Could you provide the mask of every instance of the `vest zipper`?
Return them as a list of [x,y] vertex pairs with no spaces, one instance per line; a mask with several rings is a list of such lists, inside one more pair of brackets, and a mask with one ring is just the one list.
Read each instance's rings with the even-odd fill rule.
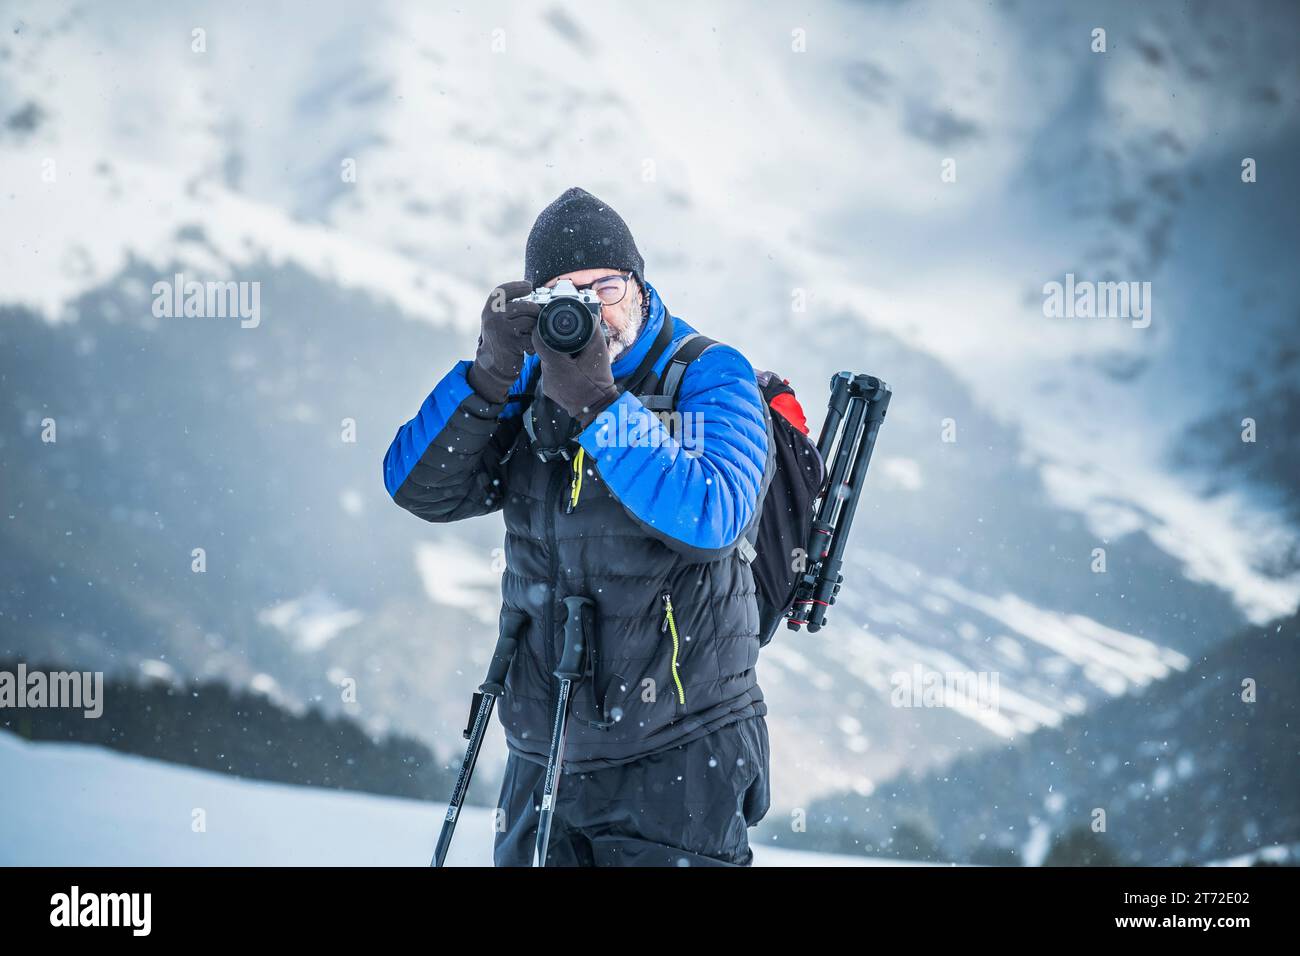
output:
[[[558,508],[558,499],[563,479],[563,469],[553,467],[549,480],[546,502],[546,536],[548,549],[550,593],[547,600],[546,619],[546,651],[549,677],[553,671],[558,659],[555,647],[555,607],[557,602],[559,565],[555,532],[555,519]],[[558,687],[552,686],[553,692],[558,693]]]
[[685,704],[684,690],[678,672],[678,662],[679,640],[672,609],[671,596],[669,590],[664,590],[661,595],[664,608],[664,618],[661,627],[661,633],[667,631],[671,633],[672,645],[671,672],[676,687],[678,702],[681,706]]

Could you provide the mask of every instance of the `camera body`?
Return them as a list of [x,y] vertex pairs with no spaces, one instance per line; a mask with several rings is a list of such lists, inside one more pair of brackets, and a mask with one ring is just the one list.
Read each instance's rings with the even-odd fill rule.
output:
[[597,327],[601,325],[601,303],[596,293],[589,289],[578,291],[571,280],[561,278],[553,288],[542,287],[535,289],[533,293],[515,300],[534,302],[543,305],[536,324],[540,337],[549,348],[565,354],[574,354],[582,350],[589,342]]

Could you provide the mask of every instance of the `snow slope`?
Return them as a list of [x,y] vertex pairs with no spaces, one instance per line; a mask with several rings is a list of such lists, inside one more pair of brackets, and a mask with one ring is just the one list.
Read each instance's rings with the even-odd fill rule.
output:
[[[428,866],[446,805],[252,781],[171,765],[84,745],[31,743],[0,731],[0,780],[5,781],[0,801],[0,866]],[[492,811],[474,806],[464,811],[448,861],[449,866],[491,866]],[[899,865],[891,861],[755,847],[756,866],[826,866]],[[206,832],[194,832],[191,825],[195,809],[204,811]]]
[[[0,731],[0,778],[6,781],[0,812],[0,866],[428,866],[446,805],[253,781],[172,765],[87,745],[32,743]],[[447,866],[491,866],[492,822],[490,809],[473,807],[463,810]],[[927,865],[889,859],[786,850],[755,844],[755,866],[828,867]],[[1207,865],[1250,865],[1259,859],[1283,863],[1300,859],[1300,844],[1292,847],[1270,847]],[[194,832],[191,825],[195,808],[205,810],[207,832]]]

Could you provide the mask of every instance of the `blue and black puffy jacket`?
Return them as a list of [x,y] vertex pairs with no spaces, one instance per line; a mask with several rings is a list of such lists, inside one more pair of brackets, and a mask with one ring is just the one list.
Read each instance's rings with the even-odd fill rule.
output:
[[[589,672],[574,694],[566,750],[565,771],[576,772],[616,765],[692,740],[767,709],[754,672],[759,650],[759,619],[753,572],[736,547],[759,513],[770,463],[770,423],[750,364],[734,347],[715,345],[686,367],[675,405],[698,444],[684,448],[637,396],[626,392],[575,438],[582,450],[579,485],[571,460],[542,461],[530,448],[522,417],[549,404],[539,390],[532,406],[488,402],[471,390],[464,375],[471,363],[463,360],[443,377],[412,419],[399,429],[383,461],[386,488],[397,504],[429,522],[447,522],[502,510],[506,525],[503,607],[523,612],[527,620],[498,711],[512,751],[541,763],[546,760],[557,682],[552,674],[562,646],[565,596],[583,593],[597,604]],[[695,329],[670,315],[649,283],[650,314],[635,343],[612,364],[616,380],[638,369],[666,321],[672,323],[672,343],[655,365],[662,372],[676,343]],[[511,394],[524,393],[538,362],[530,354]]]

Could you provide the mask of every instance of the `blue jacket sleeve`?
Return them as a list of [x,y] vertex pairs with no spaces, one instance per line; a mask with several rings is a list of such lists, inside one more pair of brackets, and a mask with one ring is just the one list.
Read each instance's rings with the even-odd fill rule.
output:
[[[386,491],[399,506],[430,522],[446,522],[497,511],[505,495],[505,474],[501,462],[518,433],[521,423],[518,404],[493,403],[474,392],[465,377],[471,362],[462,360],[441,379],[410,421],[399,428],[385,456],[383,468]],[[531,366],[527,362],[512,391],[520,391]]]
[[751,365],[735,348],[716,344],[688,366],[679,390],[676,408],[681,423],[678,438],[670,434],[663,421],[636,397],[625,392],[579,435],[579,442],[596,463],[601,478],[634,519],[664,544],[702,560],[711,560],[733,547],[760,507],[769,452],[768,421]]

